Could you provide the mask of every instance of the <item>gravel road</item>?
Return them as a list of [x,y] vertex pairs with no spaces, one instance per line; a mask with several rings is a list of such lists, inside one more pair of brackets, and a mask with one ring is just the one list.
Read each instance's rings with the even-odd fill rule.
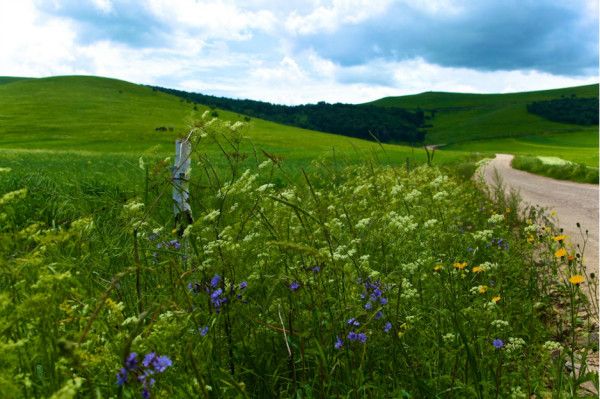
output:
[[510,166],[513,156],[505,154],[496,154],[496,158],[489,162],[481,171],[488,185],[494,183],[494,168],[498,171],[504,182],[508,187],[518,190],[524,202],[534,205],[539,205],[546,208],[550,211],[556,211],[560,226],[569,237],[573,244],[583,244],[583,240],[576,225],[579,221],[584,231],[589,229],[589,236],[584,255],[584,260],[588,273],[593,272],[598,275],[598,248],[599,194],[598,185],[586,184],[557,180],[532,174],[514,169]]

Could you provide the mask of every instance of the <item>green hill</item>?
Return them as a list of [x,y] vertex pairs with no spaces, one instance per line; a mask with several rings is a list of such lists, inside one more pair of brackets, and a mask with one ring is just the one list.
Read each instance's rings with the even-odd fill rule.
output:
[[591,128],[587,129],[577,125],[553,122],[528,112],[526,106],[535,101],[550,100],[574,95],[578,97],[598,97],[598,84],[585,86],[552,90],[502,94],[473,94],[434,92],[428,92],[415,95],[383,98],[372,103],[376,105],[387,107],[398,107],[410,109],[423,109],[432,119],[428,122],[434,126],[428,129],[427,142],[448,144],[475,140],[556,133],[566,133],[585,130],[597,130],[597,128]]
[[[186,132],[186,121],[195,116],[199,117],[208,108],[190,103],[180,98],[154,90],[148,87],[108,78],[80,76],[63,76],[37,79],[13,79],[0,86],[0,149],[22,152],[44,152],[115,153],[137,155],[150,152],[154,154],[169,155],[173,152],[173,145],[176,135]],[[257,148],[272,152],[292,162],[304,162],[334,152],[357,158],[367,152],[382,151],[377,143],[297,128],[253,118],[246,134]],[[384,145],[387,155],[394,161],[402,162],[416,153],[423,161],[425,157],[422,150],[415,151],[408,146]],[[219,118],[235,121],[244,119],[242,115],[217,109]],[[457,154],[447,154],[451,158]]]

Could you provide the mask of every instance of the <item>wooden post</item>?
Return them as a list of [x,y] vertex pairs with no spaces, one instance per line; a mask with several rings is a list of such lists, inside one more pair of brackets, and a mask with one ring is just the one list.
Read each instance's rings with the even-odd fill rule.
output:
[[176,147],[175,162],[173,168],[172,180],[173,186],[173,195],[175,224],[181,237],[186,226],[185,225],[193,222],[191,208],[189,202],[189,179],[191,171],[191,152],[192,148],[191,143],[188,138],[176,140]]

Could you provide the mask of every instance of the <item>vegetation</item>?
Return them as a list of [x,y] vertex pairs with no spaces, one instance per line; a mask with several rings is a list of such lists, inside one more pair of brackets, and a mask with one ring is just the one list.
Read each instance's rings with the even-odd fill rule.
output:
[[[387,97],[369,104],[385,107],[398,107],[411,110],[421,109],[426,114],[427,124],[433,125],[427,129],[426,142],[433,144],[445,144],[462,143],[470,141],[550,135],[581,133],[597,136],[598,130],[597,122],[594,127],[583,127],[575,124],[554,122],[527,111],[527,105],[533,102],[557,99],[564,97],[598,97],[598,84],[593,85],[542,91],[501,94],[482,94],[427,92],[421,94],[397,97]],[[565,142],[569,141],[568,135],[565,135]],[[554,156],[562,156],[557,152]]]
[[400,108],[384,108],[367,105],[361,106],[340,103],[330,104],[324,102],[295,106],[279,105],[266,102],[251,100],[240,100],[188,92],[160,87],[153,87],[153,89],[177,96],[192,102],[201,104],[259,118],[302,128],[332,133],[369,140],[375,139],[384,142],[401,142],[410,143],[421,142],[425,139],[424,124],[424,113],[418,109],[410,112]]
[[[586,369],[585,358],[595,347],[584,315],[598,315],[583,293],[589,289],[596,296],[596,277],[586,275],[579,256],[542,211],[531,209],[524,221],[518,216],[518,202],[499,186],[493,202],[469,180],[458,180],[434,167],[393,167],[366,160],[357,165],[330,158],[294,175],[277,159],[245,148],[246,125],[212,119],[207,115],[195,124],[191,201],[195,222],[173,229],[169,160],[139,161],[128,180],[87,175],[75,180],[69,171],[84,157],[51,158],[65,164],[61,178],[49,178],[42,167],[0,172],[0,301],[0,397],[77,397],[417,397],[576,397],[584,380],[598,383],[596,371]],[[125,155],[97,155],[97,163],[109,162]],[[579,372],[564,369],[566,362],[583,364]],[[212,148],[223,148],[218,159]]]
[[598,97],[592,98],[563,97],[563,98],[544,101],[536,101],[527,105],[528,112],[539,115],[549,120],[558,122],[569,123],[580,125],[598,125],[599,119],[599,106]]
[[558,163],[548,163],[538,157],[522,156],[516,156],[512,162],[512,167],[529,172],[561,180],[568,180],[585,183],[598,184],[599,180],[599,175],[598,168],[593,168],[589,167],[584,164],[570,163],[556,164]]

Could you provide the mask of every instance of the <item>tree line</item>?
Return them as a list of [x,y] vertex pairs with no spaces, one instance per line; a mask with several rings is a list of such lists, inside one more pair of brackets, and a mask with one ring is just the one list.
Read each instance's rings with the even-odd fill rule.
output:
[[378,140],[382,142],[400,142],[413,143],[422,142],[425,137],[425,116],[422,110],[409,111],[399,108],[380,107],[369,105],[358,105],[338,103],[332,104],[324,102],[293,106],[274,104],[262,101],[233,99],[183,91],[155,86],[151,86],[153,90],[167,93],[179,97],[195,104],[200,104],[270,121],[302,128],[332,133],[369,140]]
[[570,123],[580,125],[597,125],[599,122],[599,108],[598,98],[578,98],[574,96],[544,101],[537,101],[527,105],[528,112],[541,116],[549,120],[557,122]]

